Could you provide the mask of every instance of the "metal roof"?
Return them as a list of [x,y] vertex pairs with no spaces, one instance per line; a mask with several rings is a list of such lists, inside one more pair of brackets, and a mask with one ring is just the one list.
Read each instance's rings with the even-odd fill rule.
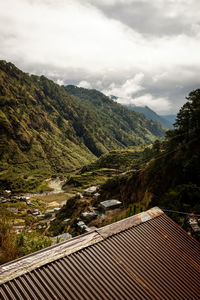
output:
[[122,204],[122,202],[119,202],[121,201],[114,199],[110,199],[112,200],[108,200],[101,202],[100,201],[100,205],[105,208],[109,208],[114,206],[118,206]]
[[5,299],[128,299],[200,299],[200,244],[192,238],[157,207],[148,211],[93,231],[70,240],[9,263],[0,266],[0,279],[2,283],[0,290],[0,298]]

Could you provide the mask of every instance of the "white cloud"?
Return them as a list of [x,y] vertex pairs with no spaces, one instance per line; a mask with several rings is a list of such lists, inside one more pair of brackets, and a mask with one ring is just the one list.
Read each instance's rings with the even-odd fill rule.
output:
[[113,95],[121,99],[131,99],[131,96],[137,92],[138,92],[144,89],[145,88],[141,85],[144,77],[144,75],[143,73],[139,73],[135,75],[134,78],[126,80],[122,85],[118,85],[113,82],[108,88],[108,89],[103,90],[102,92],[109,96],[112,95]]
[[[104,93],[109,96],[112,95],[117,97],[119,99],[115,100],[119,103],[127,105],[146,106],[148,106],[155,111],[162,114],[166,113],[171,109],[171,105],[169,99],[166,97],[154,97],[152,94],[148,93],[144,93],[145,88],[143,87],[144,81],[144,74],[142,73],[137,73],[134,78],[126,80],[123,84],[119,85],[117,85],[114,83],[110,84],[109,88],[107,90],[103,90],[103,94]],[[161,78],[165,75],[161,74],[160,76]],[[140,95],[137,94],[139,93]]]
[[64,85],[64,81],[59,79],[57,79],[56,82],[58,85]]
[[152,78],[154,82],[158,82],[159,81],[167,78],[168,77],[168,73],[166,72],[162,72],[164,73],[157,74],[152,77]]
[[[193,0],[165,0],[139,1],[145,4],[153,4],[160,14],[160,20],[164,19],[168,21],[172,20],[184,20],[184,24],[190,25],[195,36],[182,33],[171,35],[166,35],[146,37],[141,31],[137,31],[137,27],[130,26],[120,18],[116,19],[108,16],[100,9],[100,5],[109,6],[123,5],[124,10],[129,4],[133,11],[135,5],[140,2],[133,0],[88,0],[84,1],[76,0],[60,0],[56,1],[50,0],[8,0],[0,2],[0,57],[14,63],[20,68],[27,72],[45,75],[58,81],[58,84],[74,82],[90,87],[94,87],[124,98],[131,98],[133,94],[139,93],[138,97],[147,95],[142,101],[156,103],[157,99],[166,99],[159,102],[166,110],[168,99],[173,99],[173,88],[179,85],[195,82],[199,72],[200,64],[200,51],[199,26],[199,1]],[[170,96],[161,96],[163,83],[171,81]],[[150,82],[154,83],[155,94],[159,92],[160,96],[154,96],[150,86]],[[146,77],[151,78],[147,84]],[[182,93],[179,97],[184,98]]]
[[88,82],[84,80],[82,81],[80,81],[77,86],[80,87],[88,89],[92,89],[92,85]]
[[161,97],[157,98],[152,96],[151,94],[145,94],[143,95],[132,99],[131,103],[137,106],[147,106],[159,114],[164,114],[168,112],[171,108],[171,106],[170,102],[168,98]]

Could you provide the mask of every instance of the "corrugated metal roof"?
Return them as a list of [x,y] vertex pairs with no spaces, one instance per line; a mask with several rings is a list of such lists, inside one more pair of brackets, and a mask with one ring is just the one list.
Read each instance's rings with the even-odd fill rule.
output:
[[[89,239],[90,233],[71,240],[75,240],[74,247],[80,238],[84,241],[86,236],[89,244],[85,243],[85,247],[80,248],[79,246],[71,252],[59,258],[35,268],[28,272],[24,269],[24,274],[2,284],[0,291],[1,299],[124,299],[200,299],[200,244],[192,238],[175,223],[158,209],[154,209],[141,214],[102,228],[96,231],[95,242],[90,245],[91,240]],[[1,266],[0,270],[6,273],[13,264],[20,263],[28,258],[25,257],[12,263]],[[48,249],[55,250],[55,246],[39,252],[40,253],[50,253]],[[68,247],[70,241],[59,244],[57,248],[65,245]],[[29,261],[38,255],[38,254],[28,255]],[[2,282],[6,280],[1,276]],[[97,236],[102,237],[97,240]]]

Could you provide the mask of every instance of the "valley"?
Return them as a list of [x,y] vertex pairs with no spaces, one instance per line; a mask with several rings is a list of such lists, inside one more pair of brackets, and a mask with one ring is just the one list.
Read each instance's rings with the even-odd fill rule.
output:
[[[99,203],[106,199],[101,198],[101,186],[111,179],[128,176],[132,167],[131,163],[138,158],[145,148],[144,146],[138,147],[139,146],[128,149],[112,151],[104,155],[98,160],[90,165],[84,167],[61,180],[59,178],[46,180],[48,188],[52,191],[37,193],[16,194],[8,190],[1,195],[1,201],[0,206],[2,218],[1,229],[6,225],[9,229],[8,234],[18,241],[18,255],[26,254],[30,253],[47,245],[61,241],[80,234],[86,231],[92,230],[96,227],[100,227],[132,215],[143,210],[144,206],[136,203],[127,206],[120,202],[120,207],[104,211]],[[8,259],[6,256],[6,249],[1,256],[1,263]],[[95,192],[85,192],[92,187],[94,187]],[[11,246],[7,240],[9,248]],[[14,251],[13,255],[17,255]],[[37,248],[34,243],[37,243]]]
[[191,235],[198,240],[200,239],[199,225],[200,199],[200,169],[199,120],[200,95],[199,90],[192,91],[177,116],[174,129],[168,130],[160,124],[147,118],[141,114],[128,109],[96,90],[82,88],[72,85],[60,86],[45,77],[26,74],[12,64],[0,61],[0,134],[1,138],[0,147],[0,209],[1,213],[0,224],[0,264],[44,248],[48,246],[131,216],[155,206],[159,207]]
[[41,192],[47,189],[45,179],[54,176],[59,177],[90,163],[103,154],[111,150],[144,144],[150,144],[158,138],[163,138],[166,130],[159,123],[149,120],[142,115],[127,109],[111,100],[99,91],[80,88],[73,86],[60,86],[45,77],[26,74],[10,63],[0,61],[0,157],[1,162],[0,171],[0,190],[10,189],[17,192]]

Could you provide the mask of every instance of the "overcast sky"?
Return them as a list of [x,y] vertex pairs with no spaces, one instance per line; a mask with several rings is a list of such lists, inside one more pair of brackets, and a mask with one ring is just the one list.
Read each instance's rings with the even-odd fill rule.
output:
[[161,114],[176,113],[184,102],[186,97],[191,90],[199,88],[200,60],[200,0],[81,0],[0,0],[0,58],[12,62],[23,71],[40,75],[45,75],[60,84],[74,84],[88,88],[95,88],[102,91],[106,94],[119,97],[118,101],[129,104],[146,105]]

